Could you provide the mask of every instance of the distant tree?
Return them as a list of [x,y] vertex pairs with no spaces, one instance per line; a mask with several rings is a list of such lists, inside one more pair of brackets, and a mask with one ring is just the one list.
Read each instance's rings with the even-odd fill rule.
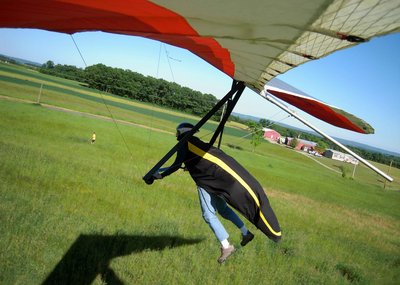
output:
[[250,144],[253,146],[252,151],[254,152],[256,147],[261,143],[263,136],[262,125],[253,121],[248,121],[248,122],[247,126],[251,133],[251,139]]
[[59,64],[55,65],[53,61],[50,60],[43,64],[39,70],[40,72],[56,76],[73,80],[82,81],[83,79],[83,70],[72,65],[63,65]]
[[[104,64],[97,64],[85,68],[82,78],[90,87],[121,96],[172,108],[188,113],[201,116],[207,113],[217,102],[216,97],[210,94],[204,94],[198,91],[172,83],[162,79],[157,79],[150,76],[146,77],[138,73],[127,70],[105,66]],[[220,112],[211,119],[218,120]]]
[[290,147],[295,148],[296,148],[297,144],[298,146],[299,140],[296,138],[292,138],[294,139],[290,140],[289,145]]
[[55,65],[53,61],[49,60],[41,67],[43,67],[47,69],[53,69]]
[[244,119],[239,116],[235,115],[233,115],[231,114],[229,118],[232,121],[237,122],[242,124],[247,125],[248,121],[247,119]]
[[265,128],[271,125],[271,122],[265,119],[260,119],[259,122],[260,125]]
[[329,145],[324,141],[320,139],[315,141],[317,144],[315,148],[318,151],[322,153],[323,152],[327,149],[328,149]]
[[298,131],[291,129],[286,129],[288,130],[287,132],[287,136],[292,137],[294,138],[298,136]]

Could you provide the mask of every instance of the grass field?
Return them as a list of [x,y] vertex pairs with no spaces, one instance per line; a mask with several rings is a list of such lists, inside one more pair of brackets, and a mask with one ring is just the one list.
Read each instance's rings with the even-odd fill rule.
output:
[[[30,75],[31,71],[14,67],[0,66],[0,95],[27,100],[36,101],[38,88],[31,83],[37,81],[55,88],[42,93],[43,105],[0,99],[0,218],[1,226],[0,249],[0,284],[278,284],[397,284],[400,279],[400,186],[400,169],[392,169],[391,174],[396,180],[384,189],[381,179],[365,167],[357,166],[355,179],[344,178],[341,174],[324,167],[305,156],[284,147],[263,143],[252,154],[249,142],[240,138],[242,130],[231,125],[232,132],[224,136],[224,142],[242,146],[243,150],[233,149],[223,145],[223,149],[244,165],[263,185],[282,226],[283,238],[282,243],[274,244],[248,223],[249,228],[256,233],[256,239],[245,248],[241,248],[239,232],[230,224],[224,223],[231,234],[231,241],[240,248],[225,264],[218,265],[219,246],[211,232],[202,220],[194,185],[186,172],[179,172],[150,186],[144,184],[141,178],[175,142],[173,134],[132,125],[118,124],[118,130],[112,121],[49,109],[45,103],[93,114],[109,116],[103,103],[97,100],[71,94],[75,92],[98,98],[99,94],[76,83],[39,74]],[[178,119],[197,119],[170,110],[164,111],[158,108],[105,94],[105,99],[119,104],[110,104],[113,115],[119,119],[172,132]],[[339,170],[340,164],[322,158],[320,162],[333,169]],[[89,139],[93,129],[97,135],[97,143],[91,146]],[[137,111],[130,106],[152,112]],[[202,131],[199,135],[207,135],[209,131]]]

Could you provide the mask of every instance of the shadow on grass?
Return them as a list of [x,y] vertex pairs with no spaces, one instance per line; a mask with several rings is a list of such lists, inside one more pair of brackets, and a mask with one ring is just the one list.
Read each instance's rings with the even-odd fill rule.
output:
[[91,284],[99,274],[106,284],[124,284],[109,266],[112,259],[117,257],[129,255],[136,252],[140,252],[146,250],[162,250],[166,248],[170,248],[199,243],[202,239],[185,239],[178,236],[166,236],[114,235],[110,236],[96,235],[80,235],[46,279],[42,284]]
[[73,142],[76,143],[85,143],[90,144],[91,142],[91,135],[89,132],[86,138],[84,137],[76,137],[72,136],[68,137],[68,140]]

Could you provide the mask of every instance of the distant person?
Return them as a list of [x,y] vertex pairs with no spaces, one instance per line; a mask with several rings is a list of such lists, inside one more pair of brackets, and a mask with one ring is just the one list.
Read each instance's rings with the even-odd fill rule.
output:
[[[229,243],[228,239],[229,235],[216,215],[217,211],[224,218],[231,221],[236,227],[240,229],[242,236],[241,245],[244,246],[252,240],[254,236],[246,227],[243,222],[231,208],[227,204],[227,202],[243,214],[254,224],[260,229],[271,239],[277,242],[281,239],[281,234],[278,222],[271,208],[264,192],[260,184],[240,165],[232,158],[219,149],[210,145],[193,136],[177,150],[177,156],[175,161],[170,167],[164,168],[154,174],[151,179],[146,181],[147,184],[152,184],[155,179],[161,179],[171,174],[179,169],[183,163],[196,183],[203,217],[205,221],[210,227],[221,244],[221,254],[217,262],[222,263],[235,251],[235,247]],[[190,131],[194,126],[189,123],[182,123],[177,126],[176,133],[177,140],[181,140],[184,136],[186,132]]]
[[94,144],[96,140],[96,134],[94,131],[91,138],[91,144]]
[[288,137],[285,137],[284,144],[287,145],[288,145],[289,141]]

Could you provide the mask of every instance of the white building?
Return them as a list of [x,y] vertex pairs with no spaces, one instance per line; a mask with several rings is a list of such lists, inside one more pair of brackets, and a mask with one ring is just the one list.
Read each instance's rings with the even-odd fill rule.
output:
[[340,161],[342,161],[358,165],[359,161],[351,155],[334,150],[330,149],[327,149],[324,153],[324,155],[325,157]]

